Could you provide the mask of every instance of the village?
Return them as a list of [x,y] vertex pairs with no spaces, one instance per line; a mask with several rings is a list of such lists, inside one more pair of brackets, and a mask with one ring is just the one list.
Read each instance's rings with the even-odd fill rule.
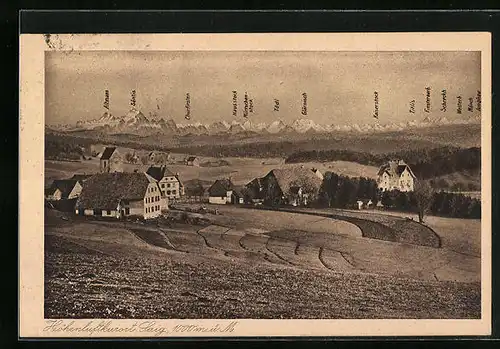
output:
[[[149,152],[148,157],[152,163],[144,172],[135,169],[130,172],[123,170],[123,162],[139,162],[137,154],[121,154],[117,147],[107,146],[97,155],[99,162],[99,167],[95,173],[75,173],[71,178],[54,180],[45,190],[45,200],[49,206],[67,212],[72,212],[76,215],[106,217],[121,219],[128,217],[132,218],[151,219],[168,214],[169,208],[181,203],[194,202],[221,205],[241,205],[281,207],[309,207],[317,201],[325,181],[325,175],[316,168],[303,165],[286,168],[276,168],[244,185],[235,185],[230,177],[217,179],[205,188],[201,185],[186,189],[183,183],[182,174],[170,171],[167,165],[169,157],[157,152]],[[365,197],[356,197],[348,208],[357,209],[366,209],[383,208],[382,192],[397,190],[404,193],[413,191],[416,178],[411,169],[403,160],[390,161],[379,169],[375,188]],[[184,160],[185,166],[200,167],[199,158],[195,156],[186,156]]]
[[[428,216],[422,224],[413,210],[402,211],[386,206],[417,193],[418,182],[410,166],[401,159],[390,161],[374,171],[373,178],[352,177],[319,170],[318,166],[304,163],[285,167],[273,164],[263,171],[262,166],[251,170],[256,178],[243,180],[239,173],[219,175],[221,167],[202,167],[219,160],[150,151],[140,153],[104,145],[97,152],[95,161],[59,162],[67,168],[85,165],[86,173],[65,171],[67,178],[54,179],[46,189],[45,236],[48,283],[46,302],[46,316],[68,316],[75,305],[85,301],[84,313],[104,317],[143,317],[148,315],[186,318],[203,316],[212,317],[234,316],[235,311],[249,317],[270,316],[277,310],[271,304],[286,304],[285,298],[294,296],[287,290],[308,275],[309,287],[304,289],[312,303],[323,304],[330,317],[343,309],[330,303],[329,297],[320,297],[321,292],[337,293],[349,307],[349,316],[366,316],[366,311],[357,310],[361,301],[373,301],[368,290],[377,290],[377,301],[386,305],[372,308],[373,314],[407,314],[407,293],[409,289],[426,287],[444,294],[439,300],[415,298],[414,303],[419,305],[439,301],[445,314],[461,317],[477,316],[478,307],[472,294],[476,294],[480,275],[480,220]],[[111,292],[100,290],[109,283],[127,289],[133,284],[155,293],[154,310],[150,315],[151,304],[142,291],[127,293],[127,307],[119,307],[120,300],[112,297],[94,300],[94,292]],[[283,290],[282,296],[267,294],[261,304],[254,301],[261,293],[262,278]],[[237,309],[227,301],[219,312],[220,289],[224,289],[223,299],[242,299]],[[78,282],[82,290],[73,293],[66,291],[72,282]],[[199,308],[185,304],[206,304],[207,315],[200,315]],[[204,169],[214,171],[214,178],[196,175]],[[389,297],[380,286],[387,284],[394,288]],[[463,294],[449,289],[450,282],[457,289],[472,288]],[[416,310],[409,313],[416,317],[423,316]],[[99,262],[100,268],[87,269]],[[352,293],[337,292],[351,288]],[[307,316],[316,316],[312,309]],[[288,316],[296,316],[293,309]],[[269,300],[280,298],[278,303]],[[91,275],[82,279],[79,275]]]
[[[82,74],[67,57],[47,55],[48,86],[44,150],[44,318],[71,319],[403,319],[481,319],[482,270],[481,135],[480,112],[452,119],[438,113],[407,117],[377,84],[375,104],[380,90],[384,108],[368,114],[363,102],[338,105],[359,95],[349,75],[338,76],[360,57],[336,56],[318,69],[316,61],[326,55],[295,53],[262,65],[264,54],[225,57],[225,51],[212,56],[207,52],[147,54],[117,56],[101,67],[105,54],[75,55],[74,59],[96,74]],[[389,60],[369,55],[353,73],[363,70],[369,79],[360,79],[365,91],[378,69],[365,69],[368,57],[376,68]],[[131,63],[108,76],[108,71],[122,60]],[[101,88],[105,91],[103,105],[92,101]],[[256,72],[265,67],[259,74],[241,74],[248,62]],[[223,67],[203,69],[206,58]],[[415,59],[408,62],[408,76],[414,75]],[[420,90],[414,89],[401,101],[412,100]],[[396,76],[395,84],[407,80],[398,73],[380,77]],[[72,75],[71,81],[59,78]]]

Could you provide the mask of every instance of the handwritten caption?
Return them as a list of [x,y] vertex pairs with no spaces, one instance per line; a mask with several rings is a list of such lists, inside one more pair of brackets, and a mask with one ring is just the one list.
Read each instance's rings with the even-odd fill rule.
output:
[[143,320],[135,322],[131,324],[123,324],[117,323],[113,320],[91,320],[87,321],[63,320],[46,320],[46,324],[42,332],[57,333],[70,333],[79,336],[87,334],[91,336],[93,335],[118,333],[124,335],[143,335],[162,336],[180,334],[195,333],[212,334],[233,333],[238,324],[237,320],[229,323],[216,323],[209,326],[204,326],[196,324],[180,324],[171,326],[167,326],[154,320]]

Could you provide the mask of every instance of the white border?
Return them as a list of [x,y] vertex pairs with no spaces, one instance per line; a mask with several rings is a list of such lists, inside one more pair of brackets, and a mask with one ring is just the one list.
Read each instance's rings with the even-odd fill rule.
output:
[[[59,50],[208,50],[337,51],[481,51],[482,74],[481,79],[482,107],[482,245],[481,283],[482,316],[480,320],[249,320],[240,320],[232,333],[206,333],[200,332],[176,333],[175,336],[345,336],[402,336],[483,335],[491,334],[491,93],[491,33],[463,33],[300,33],[278,34],[274,33],[252,34],[112,34],[52,35],[51,39]],[[42,34],[23,34],[20,38],[20,78],[19,181],[19,292],[20,302],[19,315],[20,337],[88,337],[89,333],[63,331],[50,333],[43,330],[47,325],[43,318],[43,215],[44,137],[44,53],[49,49]],[[155,320],[156,326],[163,327],[167,330],[178,324],[195,324],[208,327],[218,324],[230,324],[232,320]],[[120,337],[124,336],[153,337],[158,334],[146,331],[130,333],[110,332],[93,333],[92,337]],[[113,327],[126,327],[141,320],[112,320]],[[73,326],[83,326],[91,320],[74,320]],[[68,319],[65,324],[73,321]]]

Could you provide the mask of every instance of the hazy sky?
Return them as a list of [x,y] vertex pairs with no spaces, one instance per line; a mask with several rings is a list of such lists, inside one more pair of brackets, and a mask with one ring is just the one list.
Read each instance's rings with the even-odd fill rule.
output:
[[[164,118],[172,118],[178,123],[198,122],[209,123],[220,120],[245,122],[242,115],[244,92],[248,93],[254,104],[254,113],[248,114],[251,121],[269,123],[280,118],[286,122],[299,118],[308,118],[322,124],[374,123],[374,91],[379,93],[379,123],[419,120],[427,116],[445,116],[449,118],[462,118],[473,114],[466,111],[468,98],[475,96],[480,87],[480,52],[235,52],[213,52],[79,51],[70,53],[46,52],[46,124],[69,123],[98,118],[103,114],[104,90],[110,89],[110,111],[119,117],[130,109],[130,90],[137,90],[137,107],[147,116],[154,111]],[[423,112],[426,102],[426,87],[431,87],[431,113]],[[447,112],[441,112],[441,89],[447,89]],[[186,93],[190,94],[191,121],[185,120]],[[233,117],[233,89],[238,92],[238,115]],[[307,116],[301,115],[303,92],[307,93]],[[463,114],[457,116],[457,94],[462,96]],[[409,113],[411,99],[416,101],[415,114]],[[273,111],[275,99],[279,99],[280,112]]]

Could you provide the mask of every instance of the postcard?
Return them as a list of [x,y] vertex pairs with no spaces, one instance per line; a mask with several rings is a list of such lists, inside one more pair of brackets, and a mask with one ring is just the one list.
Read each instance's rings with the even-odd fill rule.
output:
[[96,34],[20,35],[19,326],[20,338],[55,338],[323,336],[453,336],[491,335],[491,35],[483,32],[445,33]]

